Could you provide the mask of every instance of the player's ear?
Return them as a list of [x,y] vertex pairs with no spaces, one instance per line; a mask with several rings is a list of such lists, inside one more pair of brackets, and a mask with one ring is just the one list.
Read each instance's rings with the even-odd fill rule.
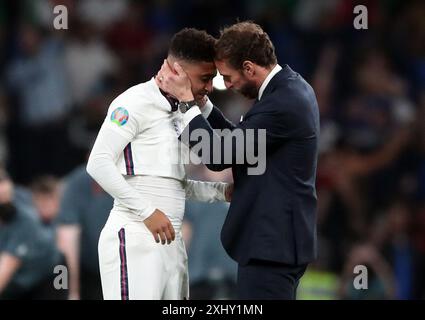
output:
[[245,75],[249,77],[253,77],[255,74],[255,70],[253,62],[249,61],[250,60],[245,60],[242,65],[243,71]]

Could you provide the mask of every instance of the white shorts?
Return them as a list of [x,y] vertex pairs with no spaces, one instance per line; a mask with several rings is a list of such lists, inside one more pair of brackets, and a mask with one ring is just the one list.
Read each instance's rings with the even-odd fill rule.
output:
[[[100,271],[101,277],[103,296],[105,300],[181,300],[189,298],[189,287],[187,255],[180,229],[180,223],[175,224],[176,238],[171,244],[156,243],[152,234],[143,222],[133,218],[134,214],[115,206],[114,207],[101,233],[98,246]],[[157,207],[167,213],[168,210],[184,210],[184,197],[183,201],[183,208],[181,208],[181,197],[171,197],[171,191],[162,189],[160,195],[155,189],[155,194],[150,197],[152,201],[160,201]],[[170,192],[170,197],[166,196]]]

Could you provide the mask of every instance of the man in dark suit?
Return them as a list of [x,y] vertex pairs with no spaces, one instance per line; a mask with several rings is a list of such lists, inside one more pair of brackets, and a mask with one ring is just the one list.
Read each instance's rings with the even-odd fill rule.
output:
[[[238,299],[295,299],[297,285],[309,262],[316,258],[316,195],[315,184],[319,130],[319,116],[316,98],[311,86],[287,65],[280,67],[277,63],[273,45],[268,36],[259,26],[251,22],[242,22],[224,29],[216,45],[216,65],[224,79],[225,85],[256,101],[240,123],[236,126],[226,119],[221,112],[208,101],[202,107],[203,116],[190,90],[190,81],[177,63],[173,64],[173,69],[165,62],[158,76],[163,90],[179,100],[180,111],[184,113],[183,120],[183,132],[179,138],[194,150],[211,170],[222,170],[231,166],[234,180],[234,189],[230,208],[221,233],[223,246],[231,257],[238,262]],[[265,170],[261,174],[249,173],[252,166],[246,154],[241,159],[238,147],[231,134],[219,135],[213,129],[226,129],[244,133],[247,151],[250,143],[256,151],[267,150],[259,156],[265,160]],[[193,133],[201,130],[208,134],[210,149],[199,148],[200,139],[193,139]],[[265,129],[265,139],[261,140],[261,132]],[[217,149],[218,142],[221,149]]]

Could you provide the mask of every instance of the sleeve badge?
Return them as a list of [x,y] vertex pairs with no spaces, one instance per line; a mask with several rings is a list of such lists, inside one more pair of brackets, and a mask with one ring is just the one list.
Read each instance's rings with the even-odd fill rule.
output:
[[119,107],[112,112],[111,117],[111,121],[121,127],[127,123],[129,118],[129,114],[127,110],[125,108]]

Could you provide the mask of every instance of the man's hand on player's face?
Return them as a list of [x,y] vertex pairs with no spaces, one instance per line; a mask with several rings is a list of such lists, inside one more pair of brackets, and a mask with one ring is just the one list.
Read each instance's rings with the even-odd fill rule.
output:
[[168,244],[175,240],[175,232],[173,227],[170,221],[166,215],[160,210],[156,209],[153,214],[144,220],[144,222],[147,227],[153,235],[157,243],[161,242],[163,244],[167,243]]
[[174,72],[170,67],[166,59],[164,62],[157,76],[160,88],[167,93],[174,97],[180,101],[190,101],[194,100],[194,98],[191,89],[191,83],[189,78],[185,71],[181,67],[176,61],[174,64]]

